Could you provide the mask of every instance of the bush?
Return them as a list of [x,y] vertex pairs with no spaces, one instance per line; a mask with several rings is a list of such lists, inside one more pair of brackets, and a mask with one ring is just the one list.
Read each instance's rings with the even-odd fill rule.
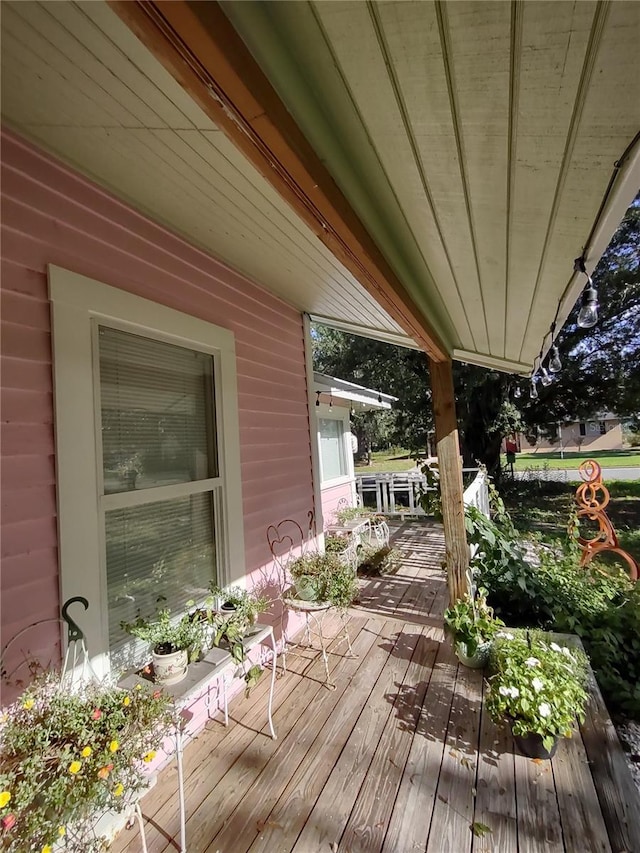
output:
[[358,568],[360,574],[371,576],[378,576],[393,573],[399,568],[401,561],[401,556],[399,552],[389,546],[384,546],[380,548],[368,545],[363,547]]
[[640,587],[632,584],[624,573],[600,567],[596,564],[581,568],[574,542],[570,541],[562,548],[538,549],[540,565],[536,566],[527,561],[524,549],[514,541],[515,533],[506,512],[499,526],[473,508],[468,508],[467,517],[469,540],[479,548],[471,564],[481,583],[489,592],[489,601],[498,616],[513,627],[534,627],[577,634],[582,640],[610,710],[624,712],[640,720]]

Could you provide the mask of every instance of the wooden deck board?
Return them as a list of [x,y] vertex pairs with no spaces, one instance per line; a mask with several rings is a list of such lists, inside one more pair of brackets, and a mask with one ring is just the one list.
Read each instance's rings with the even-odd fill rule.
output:
[[[277,679],[273,708],[278,740],[269,738],[265,717],[268,683],[264,678],[248,697],[233,698],[229,728],[214,720],[184,751],[188,851],[192,853],[442,853],[640,853],[640,802],[597,687],[592,693],[586,719],[575,739],[562,743],[553,762],[536,762],[515,754],[509,729],[494,725],[482,708],[483,675],[459,666],[441,625],[448,592],[440,564],[444,551],[440,527],[406,523],[394,531],[394,543],[404,557],[397,574],[364,581],[360,605],[352,610],[349,621],[356,658],[347,657],[345,646],[331,642],[329,660],[336,690],[325,687],[323,662],[317,650],[288,656],[288,672]],[[175,762],[161,773],[157,784],[142,801],[149,853],[168,853],[177,849],[178,815]],[[141,849],[138,831],[126,831],[111,848],[116,853],[137,853]],[[473,822],[486,824],[490,831],[482,837],[472,834]],[[340,622],[328,620],[328,635],[335,638]]]

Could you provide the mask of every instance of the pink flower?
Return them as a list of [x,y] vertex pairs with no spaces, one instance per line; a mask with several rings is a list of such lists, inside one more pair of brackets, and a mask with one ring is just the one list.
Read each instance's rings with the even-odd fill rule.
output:
[[98,720],[102,717],[102,712],[99,708],[95,708],[93,712],[92,717],[94,720]]
[[9,814],[4,817],[1,822],[3,830],[10,830],[15,825],[16,821],[15,815]]

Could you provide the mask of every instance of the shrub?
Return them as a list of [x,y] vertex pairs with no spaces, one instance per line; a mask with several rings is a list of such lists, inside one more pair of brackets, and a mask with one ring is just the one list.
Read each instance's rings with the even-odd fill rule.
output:
[[379,576],[397,571],[401,562],[401,556],[398,550],[384,545],[381,549],[374,546],[367,545],[363,547],[358,568],[360,574],[372,576]]
[[552,549],[538,548],[540,566],[527,562],[524,549],[514,540],[515,534],[507,513],[499,525],[469,507],[466,518],[469,541],[479,546],[471,565],[480,582],[489,592],[489,601],[503,621],[514,627],[534,627],[577,634],[582,640],[610,710],[623,712],[640,719],[640,589],[632,584],[624,573],[600,567],[596,564],[581,568],[573,540]]

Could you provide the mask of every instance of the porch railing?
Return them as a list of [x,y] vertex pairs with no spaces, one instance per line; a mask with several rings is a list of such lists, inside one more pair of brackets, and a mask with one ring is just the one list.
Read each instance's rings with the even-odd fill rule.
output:
[[[417,501],[419,493],[426,490],[434,490],[427,483],[425,476],[418,471],[410,471],[401,473],[355,473],[356,489],[363,506],[375,506],[377,512],[387,515],[412,516],[421,516],[426,514]],[[486,477],[483,472],[476,468],[463,468],[463,474],[476,473],[476,477],[464,492],[465,505],[472,504],[488,515],[489,511],[488,491]]]

